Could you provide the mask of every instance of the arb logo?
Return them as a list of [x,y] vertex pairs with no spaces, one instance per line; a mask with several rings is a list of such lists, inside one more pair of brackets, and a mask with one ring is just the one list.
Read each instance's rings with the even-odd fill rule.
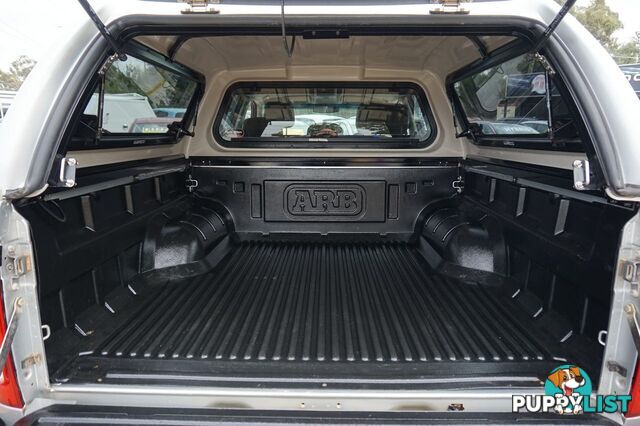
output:
[[512,412],[524,411],[533,412],[554,412],[560,414],[603,413],[626,412],[631,399],[631,395],[592,395],[592,384],[589,376],[581,367],[574,365],[561,365],[550,372],[545,382],[545,395],[513,395],[512,400]]
[[332,185],[324,184],[317,184],[315,185],[292,185],[287,188],[285,198],[287,211],[290,215],[297,216],[355,216],[363,212],[364,196],[364,189],[358,185],[344,185],[336,184]]

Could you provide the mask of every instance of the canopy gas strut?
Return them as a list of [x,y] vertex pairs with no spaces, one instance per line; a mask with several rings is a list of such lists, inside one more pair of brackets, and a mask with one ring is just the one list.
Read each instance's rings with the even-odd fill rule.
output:
[[541,36],[537,41],[532,50],[535,53],[540,51],[540,50],[546,43],[550,37],[557,28],[563,19],[569,12],[575,4],[577,0],[567,0],[562,7],[559,12],[552,21],[547,27],[544,32]]
[[113,54],[105,61],[98,72],[100,79],[100,86],[98,96],[98,112],[97,114],[98,124],[96,132],[96,141],[99,141],[103,132],[103,112],[105,96],[105,73],[116,60],[125,61],[127,60],[127,56],[122,51],[120,44],[113,36],[108,29],[100,19],[95,11],[91,6],[87,0],[78,0],[81,5],[94,23],[99,31],[113,50]]
[[106,40],[114,52],[117,56],[117,58],[123,61],[126,60],[126,55],[120,51],[121,49],[120,45],[115,39],[112,35],[109,30],[100,19],[95,11],[91,6],[87,0],[78,0],[79,2],[91,19],[95,24],[99,31]]

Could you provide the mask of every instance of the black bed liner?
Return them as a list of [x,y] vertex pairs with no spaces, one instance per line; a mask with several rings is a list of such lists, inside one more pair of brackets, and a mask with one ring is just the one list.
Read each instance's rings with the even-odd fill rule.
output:
[[509,297],[496,289],[443,276],[430,269],[415,245],[401,242],[333,242],[256,241],[239,243],[218,269],[197,278],[169,284],[152,295],[133,317],[102,342],[93,353],[81,356],[57,374],[58,381],[83,380],[103,374],[103,380],[121,381],[133,378],[187,380],[197,374],[203,383],[207,372],[211,378],[233,375],[284,377],[304,368],[313,377],[350,377],[366,378],[402,377],[401,366],[412,367],[407,373],[414,381],[442,370],[431,366],[447,364],[447,376],[496,375],[524,376],[515,381],[540,377],[562,358],[562,350],[530,326]]
[[501,303],[477,285],[460,283],[428,272],[420,261],[416,252],[403,243],[376,244],[372,243],[311,243],[260,242],[241,244],[222,269],[189,282],[171,285],[153,299],[137,318],[110,338],[99,351],[104,356],[291,361],[373,361],[510,360],[543,360],[551,355],[501,307]]
[[[608,323],[613,269],[619,231],[634,211],[580,198],[564,188],[562,176],[493,165],[470,164],[464,170],[449,162],[429,160],[408,162],[304,163],[294,161],[200,161],[189,172],[198,185],[193,193],[184,188],[186,172],[179,171],[50,203],[34,200],[19,208],[31,224],[35,238],[41,319],[53,331],[45,343],[47,366],[53,383],[132,383],[250,386],[344,386],[416,388],[539,386],[550,370],[569,362],[587,370],[597,386],[603,351],[597,339]],[[334,198],[329,212],[296,210],[301,196]],[[553,182],[558,193],[521,185],[508,176],[525,176],[530,183],[534,173],[546,187]],[[96,171],[92,184],[122,177],[123,171]],[[339,193],[355,197],[359,214],[344,208]],[[452,186],[462,174],[465,188],[462,195]],[[148,176],[149,171],[136,169],[136,176]]]

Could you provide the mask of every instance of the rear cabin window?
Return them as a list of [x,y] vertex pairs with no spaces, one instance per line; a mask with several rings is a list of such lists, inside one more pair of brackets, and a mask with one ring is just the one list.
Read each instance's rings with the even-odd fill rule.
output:
[[455,82],[453,86],[463,117],[464,124],[476,140],[494,145],[548,149],[552,147],[558,148],[581,145],[576,116],[565,96],[561,92],[556,81],[545,70],[541,63],[530,55],[523,55],[494,67],[482,71]]
[[307,147],[345,145],[373,146],[380,148],[425,146],[436,136],[433,120],[423,92],[418,86],[411,84],[386,85],[376,84],[365,85],[323,84],[275,84],[237,84],[229,89],[224,99],[214,127],[214,134],[223,144],[240,147],[277,146]]

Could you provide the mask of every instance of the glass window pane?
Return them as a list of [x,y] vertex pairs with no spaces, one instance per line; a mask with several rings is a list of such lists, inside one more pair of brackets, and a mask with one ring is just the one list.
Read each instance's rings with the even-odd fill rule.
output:
[[545,135],[549,133],[549,114],[546,89],[547,85],[545,71],[543,67],[529,55],[524,55],[479,73],[455,83],[453,87],[461,102],[465,114],[469,123],[473,123],[482,134],[489,135]]
[[424,95],[411,85],[404,87],[386,87],[382,85],[350,86],[343,83],[315,85],[292,84],[237,86],[225,97],[216,133],[226,141],[232,142],[294,140],[300,142],[312,142],[325,141],[329,142],[354,141],[381,143],[387,142],[412,141],[420,142],[428,140],[433,132],[432,126]]
[[[168,131],[167,126],[176,121],[180,122],[196,90],[196,83],[165,69],[145,62],[129,55],[126,61],[117,61],[110,67],[105,76],[105,95],[103,111],[103,130],[107,133],[147,133],[151,134],[164,133]],[[98,93],[95,92],[86,108],[85,114],[96,115],[98,110]]]

